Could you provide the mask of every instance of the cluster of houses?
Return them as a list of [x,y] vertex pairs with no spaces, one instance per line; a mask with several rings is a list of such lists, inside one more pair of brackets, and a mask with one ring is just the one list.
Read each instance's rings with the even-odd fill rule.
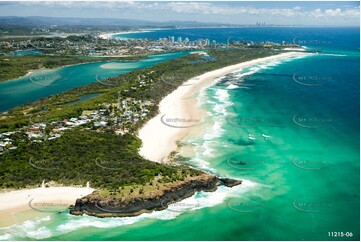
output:
[[153,105],[152,101],[148,101],[136,100],[132,98],[127,98],[118,103],[118,110],[120,114],[119,116],[125,125],[126,124],[133,124],[140,120],[138,119],[145,118],[149,113],[149,107]]
[[[8,132],[0,134],[0,156],[6,151],[13,150],[17,148],[14,144],[14,142],[18,142],[18,138],[20,137],[26,140],[36,143],[41,143],[47,141],[53,140],[61,137],[63,132],[72,128],[79,126],[85,125],[93,122],[94,127],[103,127],[107,126],[106,118],[104,114],[106,110],[105,109],[101,109],[97,111],[92,111],[87,115],[83,115],[79,117],[67,119],[56,121],[51,122],[49,125],[44,122],[39,122],[35,123],[32,121],[30,121],[31,124],[20,129],[12,132]],[[21,133],[21,135],[13,138],[16,133]]]
[[159,40],[143,39],[123,39],[109,38],[105,39],[101,36],[83,35],[79,38],[65,38],[61,41],[58,40],[51,37],[43,39],[35,39],[3,41],[0,42],[0,52],[7,53],[14,51],[34,50],[35,49],[41,50],[42,49],[52,50],[52,54],[65,55],[71,54],[74,55],[101,56],[117,56],[136,55],[151,54],[163,52],[189,50],[204,49],[213,46],[203,40],[191,41],[183,41],[179,42],[170,40],[164,41],[163,39]]
[[[94,127],[98,127],[102,126],[103,127],[107,126],[107,118],[104,114],[106,111],[106,109],[101,109],[96,111],[83,111],[87,114],[84,114],[78,117],[56,121],[54,121],[49,124],[42,123],[38,123],[30,125],[26,134],[31,141],[36,142],[42,142],[45,140],[52,140],[61,137],[61,133],[72,128],[92,123]],[[50,127],[47,133],[46,127]]]
[[[18,147],[13,144],[18,142],[20,137],[24,140],[28,140],[36,143],[40,143],[56,139],[61,137],[64,131],[72,129],[72,128],[81,126],[85,129],[99,130],[111,128],[118,134],[123,134],[129,132],[129,127],[133,125],[141,119],[146,117],[149,113],[149,107],[153,105],[153,102],[147,101],[137,100],[133,98],[128,98],[121,100],[118,97],[118,103],[114,104],[108,104],[108,107],[97,110],[89,110],[83,111],[82,115],[78,117],[50,122],[51,123],[39,122],[34,123],[34,122],[30,120],[30,125],[26,126],[21,129],[12,132],[8,132],[0,134],[0,156],[6,151],[14,150]],[[17,133],[21,133],[20,135],[13,138],[11,137]]]
[[14,132],[7,132],[0,134],[0,154],[1,156],[4,152],[17,149],[17,146],[15,146],[14,141],[11,137],[12,135],[16,133],[16,131],[12,131]]
[[[155,104],[151,101],[139,100],[130,97],[126,98],[120,97],[120,93],[116,102],[112,103],[105,103],[97,110],[84,110],[81,116],[77,117],[49,122],[35,121],[29,117],[29,125],[14,131],[0,134],[0,156],[6,151],[14,150],[17,148],[16,143],[30,141],[36,143],[40,143],[53,140],[62,137],[63,132],[70,129],[81,126],[84,129],[100,131],[106,129],[112,129],[118,134],[124,134],[128,132],[130,127],[134,125],[140,120],[146,118]],[[153,81],[145,75],[140,75],[138,78],[139,83],[130,88],[136,88],[146,86],[150,84]],[[147,73],[152,74],[153,72]]]
[[54,35],[41,39],[37,38],[22,40],[0,41],[0,52],[7,53],[12,51],[40,49],[52,50],[52,54],[65,55],[107,56],[117,56],[138,55],[151,54],[174,51],[195,50],[200,50],[214,48],[226,48],[232,46],[244,47],[249,46],[256,46],[291,45],[296,43],[288,43],[282,40],[282,44],[268,41],[264,42],[259,42],[236,40],[225,39],[226,43],[216,42],[216,40],[202,39],[190,40],[189,38],[180,36],[168,36],[157,40],[144,38],[145,39],[126,39],[114,38],[107,34],[98,35],[94,33],[91,34],[87,33],[73,35],[68,35],[61,36],[62,39],[54,39],[60,35]]

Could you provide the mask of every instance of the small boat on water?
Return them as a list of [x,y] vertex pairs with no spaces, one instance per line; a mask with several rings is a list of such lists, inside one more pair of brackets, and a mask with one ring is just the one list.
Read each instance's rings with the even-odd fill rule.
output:
[[251,140],[255,140],[256,138],[250,134],[249,133],[248,138]]
[[262,138],[263,136],[265,140],[269,140],[267,139],[271,138],[271,136],[263,134],[262,133]]

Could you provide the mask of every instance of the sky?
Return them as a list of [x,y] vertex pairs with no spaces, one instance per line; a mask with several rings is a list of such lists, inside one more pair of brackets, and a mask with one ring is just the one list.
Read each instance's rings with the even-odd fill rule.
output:
[[0,1],[0,16],[38,16],[61,17],[104,18],[114,18],[159,21],[189,21],[212,22],[232,24],[254,24],[257,22],[265,22],[266,24],[285,25],[325,25],[348,26],[359,26],[360,22],[360,5],[358,1],[322,1],[318,2],[310,1],[281,1],[283,2],[263,1],[224,2],[194,1],[34,1],[20,2]]

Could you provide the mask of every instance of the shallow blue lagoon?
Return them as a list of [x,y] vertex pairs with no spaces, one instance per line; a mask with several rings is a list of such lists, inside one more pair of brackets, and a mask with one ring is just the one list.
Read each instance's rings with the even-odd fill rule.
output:
[[55,69],[39,71],[21,78],[0,83],[0,113],[14,107],[51,95],[63,92],[72,88],[77,87],[101,80],[105,77],[111,77],[116,76],[138,69],[145,68],[169,60],[183,56],[188,54],[188,52],[175,52],[177,53],[172,53],[156,55],[152,55],[143,60],[132,62],[127,62],[117,61],[111,62],[107,61],[105,62],[100,60],[99,62],[67,66]]

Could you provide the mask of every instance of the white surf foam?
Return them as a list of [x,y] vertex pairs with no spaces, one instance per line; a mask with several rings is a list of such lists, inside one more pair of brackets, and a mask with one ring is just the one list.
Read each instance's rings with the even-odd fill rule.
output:
[[230,96],[227,90],[225,89],[216,89],[215,93],[215,97],[218,101],[226,104],[230,104],[229,98]]
[[227,88],[227,90],[232,89],[236,89],[240,87],[238,86],[233,84],[229,84],[231,85],[227,86],[226,90]]
[[[223,186],[218,187],[217,191],[213,192],[198,192],[191,197],[171,205],[165,210],[148,213],[135,217],[113,218],[98,218],[85,215],[83,216],[75,216],[68,214],[65,222],[59,225],[51,224],[50,216],[45,219],[37,219],[25,222],[21,224],[8,227],[6,233],[0,235],[0,239],[4,240],[21,239],[46,239],[52,237],[57,236],[81,229],[93,227],[102,229],[119,227],[133,224],[148,218],[162,220],[171,220],[186,212],[216,206],[224,203],[229,198],[238,197],[246,192],[257,188],[258,184],[248,180],[244,180],[241,185],[231,188]],[[186,205],[188,209],[179,209]],[[16,237],[12,236],[16,234]]]
[[46,216],[48,217],[40,218],[35,218],[31,220],[24,221],[24,222],[0,229],[0,233],[4,233],[0,235],[0,240],[3,240],[3,238],[6,240],[10,239],[13,240],[18,240],[18,238],[27,238],[42,239],[50,237],[53,234],[45,227],[41,227],[41,226],[44,222],[48,222],[51,220],[50,216]]
[[341,57],[348,56],[344,54],[330,54],[324,53],[319,55],[328,56],[332,56]]
[[0,241],[10,240],[14,240],[12,235],[8,233],[4,233],[6,234],[0,235]]

